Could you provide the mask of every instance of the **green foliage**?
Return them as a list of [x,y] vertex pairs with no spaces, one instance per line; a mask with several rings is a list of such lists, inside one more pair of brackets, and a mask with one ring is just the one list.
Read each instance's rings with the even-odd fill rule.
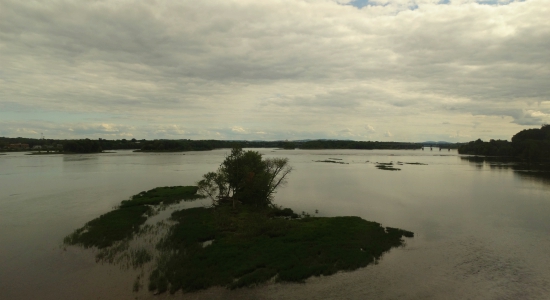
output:
[[423,145],[416,143],[385,142],[371,141],[361,141],[339,140],[316,140],[312,141],[308,141],[300,144],[298,148],[305,149],[359,149],[363,150],[384,149],[392,149],[396,150],[409,149],[421,149]]
[[[223,286],[235,288],[262,283],[274,278],[278,281],[301,282],[311,276],[330,275],[342,270],[354,270],[368,265],[381,257],[384,252],[403,244],[402,236],[413,236],[412,232],[391,228],[383,228],[378,223],[366,221],[356,217],[316,218],[304,218],[296,220],[290,220],[283,218],[272,218],[273,209],[255,210],[246,207],[237,212],[226,206],[220,206],[216,208],[194,208],[173,213],[172,219],[177,222],[166,238],[159,243],[159,247],[169,253],[179,253],[166,256],[153,272],[150,280],[149,289],[163,292],[168,290],[173,293],[181,289],[188,292],[207,288],[211,286]],[[210,246],[203,247],[202,243],[209,240],[214,240]],[[278,210],[286,212],[290,209]],[[296,215],[290,210],[290,215]]]
[[[403,245],[402,236],[412,237],[414,233],[394,228],[382,228],[379,223],[365,221],[357,217],[313,218],[302,212],[302,218],[290,209],[278,207],[274,205],[266,206],[244,205],[237,211],[228,204],[221,203],[211,208],[193,208],[173,212],[171,218],[175,223],[157,245],[160,254],[149,277],[149,289],[159,292],[193,291],[215,286],[225,286],[229,288],[236,288],[258,284],[271,280],[301,282],[311,276],[330,275],[341,270],[352,270],[363,267],[380,259],[381,255],[392,248]],[[89,222],[63,240],[67,244],[100,248],[96,258],[100,261],[115,263],[126,257],[128,267],[141,267],[154,258],[145,248],[130,249],[130,239],[144,223],[152,209],[152,205],[172,204],[182,200],[196,198],[197,187],[163,187],[140,193],[121,203],[120,207]],[[268,170],[271,166],[258,162],[258,153],[245,154],[235,149],[233,160],[227,160],[226,168],[243,168],[237,162],[242,155],[244,161],[251,163],[251,170],[261,165]],[[133,290],[138,291],[141,285],[139,276],[134,283]],[[240,183],[236,175],[235,182]]]
[[153,141],[148,141],[144,142],[141,146],[141,150],[145,152],[149,151],[154,152],[159,152],[186,151],[203,151],[216,149],[213,144],[207,141],[177,140],[155,140]]
[[296,144],[292,142],[285,142],[283,145],[283,149],[290,150],[292,150],[296,148]]
[[487,156],[514,156],[514,150],[511,143],[507,141],[501,140],[491,140],[488,142],[484,142],[480,139],[470,142],[467,144],[463,145],[458,148],[458,152],[461,154],[486,155]]
[[102,149],[98,141],[93,141],[89,139],[85,139],[81,140],[75,140],[67,142],[63,145],[63,152],[78,153],[95,153],[102,152]]
[[507,156],[520,158],[525,160],[538,161],[550,160],[550,125],[544,125],[539,129],[530,129],[522,130],[512,137],[512,142],[497,140],[491,140],[488,142],[484,142],[480,139],[468,143],[458,148],[459,154],[466,154],[492,156]]
[[539,129],[530,129],[522,130],[512,137],[512,142],[515,143],[530,140],[542,141],[546,140],[550,140],[550,125],[544,125]]
[[81,245],[87,248],[90,247],[104,248],[112,246],[115,242],[130,238],[139,230],[139,226],[143,224],[147,219],[146,215],[151,213],[151,205],[168,204],[176,203],[182,200],[186,201],[196,199],[202,196],[196,194],[198,188],[194,186],[176,186],[172,187],[160,187],[134,195],[130,200],[122,201],[120,207],[93,220],[87,223],[81,228],[78,229],[64,239],[64,243],[70,245]]
[[65,238],[64,243],[73,245],[79,244],[87,248],[94,246],[98,248],[103,248],[111,246],[113,242],[125,239],[131,237],[147,219],[145,215],[150,209],[148,206],[136,206],[115,210],[105,214],[89,222],[83,227],[77,230],[72,234]]
[[152,189],[148,191],[144,191],[138,194],[131,197],[131,200],[122,201],[120,207],[122,208],[134,206],[151,205],[157,205],[161,204],[168,205],[178,202],[182,200],[191,200],[201,198],[201,196],[197,194],[198,187],[194,186],[169,186],[165,187],[159,187]]
[[[102,150],[133,149],[137,149],[144,152],[167,152],[190,151],[202,151],[216,149],[240,147],[243,148],[273,148],[292,149],[296,148],[307,149],[363,149],[367,150],[378,149],[420,149],[423,145],[416,143],[382,142],[374,141],[328,140],[294,141],[290,142],[286,141],[235,141],[213,140],[191,140],[187,139],[173,140],[138,140],[134,139],[128,140],[124,139],[110,140],[100,138],[96,141]],[[81,140],[36,139],[19,137],[13,138],[0,137],[0,147],[6,147],[10,144],[21,143],[29,144],[31,148],[36,145],[52,145],[74,143],[79,144]],[[82,148],[76,144],[75,149]],[[90,153],[92,152],[77,152],[79,153]],[[448,145],[444,147],[452,147],[454,146]]]
[[329,163],[340,164],[348,164],[350,163],[346,163],[341,161],[334,160],[328,159],[330,160],[318,160],[314,162],[318,162]]
[[211,197],[215,204],[225,201],[231,201],[234,207],[236,202],[246,205],[250,205],[260,207],[266,207],[272,204],[272,196],[278,187],[285,182],[285,177],[290,173],[292,169],[288,164],[288,159],[284,158],[279,158],[263,159],[261,154],[255,151],[244,151],[240,148],[233,148],[230,155],[226,157],[216,172],[210,172],[204,175],[202,180],[197,183],[200,192],[205,195]]
[[399,171],[402,169],[396,168],[393,165],[393,163],[378,163],[375,167],[381,170],[395,171]]

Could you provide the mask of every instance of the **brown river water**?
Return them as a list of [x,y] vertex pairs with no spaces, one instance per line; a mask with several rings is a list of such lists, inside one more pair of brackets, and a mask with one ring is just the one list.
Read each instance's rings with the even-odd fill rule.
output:
[[[221,288],[214,288],[197,293],[153,296],[145,289],[137,293],[132,292],[132,284],[139,271],[122,269],[117,266],[95,263],[94,250],[62,246],[63,237],[90,220],[108,211],[131,195],[159,186],[192,185],[206,172],[215,170],[230,150],[222,149],[216,151],[159,154],[124,151],[107,154],[30,156],[15,152],[0,156],[0,299],[343,299],[550,299],[550,173],[507,162],[487,161],[460,156],[455,151],[405,150],[400,151],[314,150],[288,150],[258,149],[267,157],[288,157],[295,170],[288,176],[288,183],[276,193],[275,203],[318,216],[357,216],[389,226],[413,231],[416,237],[406,240],[406,247],[393,249],[384,255],[379,263],[353,272],[342,272],[332,276],[308,279],[305,284],[274,283],[231,291]],[[398,162],[427,164],[394,165],[402,171],[378,170],[374,162]],[[348,165],[314,162],[335,157]],[[180,207],[207,205],[207,200],[179,205]]]

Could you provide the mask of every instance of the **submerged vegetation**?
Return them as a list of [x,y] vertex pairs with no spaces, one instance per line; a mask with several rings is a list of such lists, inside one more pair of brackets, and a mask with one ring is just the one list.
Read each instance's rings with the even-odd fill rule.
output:
[[[123,264],[127,267],[137,268],[149,264],[150,270],[148,289],[157,293],[182,291],[189,292],[216,286],[236,288],[272,281],[302,282],[311,276],[330,275],[340,271],[350,271],[378,261],[384,253],[395,247],[404,245],[403,237],[413,237],[413,232],[387,227],[355,217],[312,217],[305,213],[298,215],[288,208],[282,208],[274,204],[272,196],[291,171],[287,159],[263,159],[260,153],[235,148],[216,171],[205,174],[197,186],[173,187],[164,187],[142,192],[121,203],[116,209],[95,219],[65,238],[65,244],[99,248],[96,257],[98,261]],[[159,208],[207,196],[213,200],[212,206],[174,210],[168,220],[162,220],[153,225],[146,222]],[[139,276],[133,284],[133,291],[140,290],[144,276]],[[132,247],[138,239],[149,241],[145,246],[141,240],[136,247]]]
[[83,227],[78,229],[64,239],[64,243],[70,245],[80,245],[86,247],[96,247],[100,249],[111,246],[116,242],[131,238],[139,229],[140,225],[144,224],[148,217],[154,213],[152,205],[168,205],[176,203],[183,200],[187,201],[196,199],[202,197],[196,194],[198,187],[190,186],[173,186],[171,187],[160,187],[134,195],[130,200],[122,201],[118,208],[86,223]]
[[375,167],[381,170],[395,171],[399,171],[402,169],[396,168],[394,167],[392,162],[388,163],[377,163]]
[[314,162],[318,162],[329,163],[342,164],[349,164],[341,161],[337,161],[332,159],[327,159],[329,160],[318,160]]

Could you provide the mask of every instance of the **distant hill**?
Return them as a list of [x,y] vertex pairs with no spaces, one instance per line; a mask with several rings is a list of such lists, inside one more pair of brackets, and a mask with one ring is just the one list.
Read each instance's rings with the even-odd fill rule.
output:
[[292,140],[292,142],[303,142],[320,141],[352,141],[354,140],[346,139],[303,139],[299,140]]
[[426,146],[426,144],[430,145],[431,143],[431,145],[438,144],[436,145],[441,145],[446,144],[444,145],[451,144],[455,144],[450,142],[444,141],[425,141],[427,142],[423,142],[420,144],[425,144]]

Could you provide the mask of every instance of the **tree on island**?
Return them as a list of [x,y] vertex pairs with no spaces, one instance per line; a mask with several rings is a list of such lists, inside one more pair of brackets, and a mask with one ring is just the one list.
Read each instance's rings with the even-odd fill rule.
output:
[[[64,239],[65,245],[80,245],[84,247],[98,247],[97,261],[115,263],[142,269],[142,273],[134,283],[134,291],[139,291],[144,274],[145,264],[154,261],[149,278],[148,289],[156,294],[168,291],[172,294],[179,290],[191,292],[215,286],[224,286],[231,289],[271,282],[302,282],[312,276],[328,276],[341,271],[350,271],[377,263],[383,254],[393,248],[405,245],[402,237],[413,237],[414,233],[396,228],[382,227],[379,223],[367,221],[357,217],[308,217],[304,213],[302,219],[289,208],[282,209],[272,204],[272,196],[292,170],[286,158],[276,158],[262,159],[261,153],[234,148],[216,171],[205,174],[197,186],[181,186],[161,187],[139,193],[124,201],[114,210],[88,222]],[[144,225],[148,218],[163,207],[203,197],[195,193],[200,190],[214,201],[215,207],[199,207],[177,210],[171,214],[169,228],[154,246],[144,248],[142,243],[129,243],[135,238],[141,238],[144,242],[158,241],[153,237],[160,233],[154,228],[166,228],[163,220],[155,226]],[[229,203],[243,203],[239,210],[232,209]],[[158,253],[150,252],[149,249],[157,249]],[[218,205],[227,200],[226,205]]]
[[262,159],[262,155],[255,151],[243,151],[242,148],[233,148],[230,155],[226,157],[216,172],[210,172],[203,175],[203,179],[198,182],[199,192],[208,196],[213,200],[214,205],[230,201],[234,208],[237,203],[258,207],[269,207],[272,203],[272,197],[278,187],[286,182],[285,178],[292,171],[292,167],[289,166],[287,158],[274,158]]

